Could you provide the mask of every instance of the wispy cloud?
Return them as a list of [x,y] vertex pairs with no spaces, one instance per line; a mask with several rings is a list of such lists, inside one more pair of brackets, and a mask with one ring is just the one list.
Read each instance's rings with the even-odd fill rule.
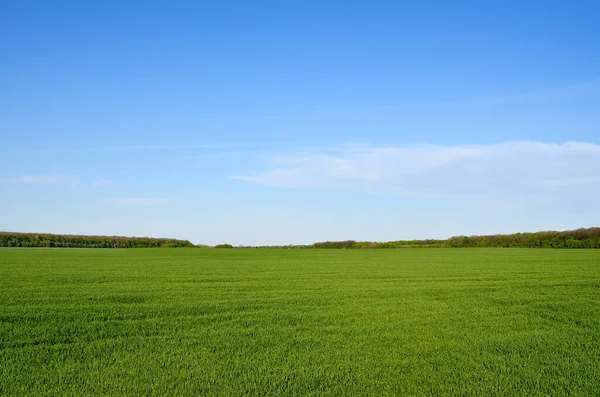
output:
[[334,152],[315,152],[289,156],[279,156],[271,159],[271,168],[257,174],[234,176],[235,179],[277,187],[357,190],[361,191],[417,197],[491,197],[549,195],[567,192],[574,194],[600,194],[600,146],[591,143],[567,142],[558,144],[538,142],[507,142],[487,145],[457,145],[447,146],[433,145],[356,148]]
[[110,186],[116,184],[116,182],[112,180],[95,180],[97,181],[92,181],[91,184],[93,187],[97,187]]
[[[24,175],[10,180],[14,183],[29,184],[51,185],[66,181],[69,179],[69,175],[60,173],[49,173],[51,174],[31,175]],[[73,180],[70,181],[73,182]]]
[[[255,148],[260,146],[252,143],[229,143],[204,144],[177,144],[133,145],[115,146],[68,148],[68,147],[49,149],[10,150],[0,151],[0,154],[13,155],[48,155],[71,154],[102,153],[136,152],[151,151],[178,151],[201,150],[212,150],[219,151]],[[260,145],[261,148],[266,145]]]
[[112,198],[108,200],[114,202],[124,205],[142,207],[146,207],[157,206],[165,203],[169,201],[173,200],[173,197],[120,197],[116,198]]
[[184,156],[184,160],[206,160],[215,159],[240,155],[248,153],[244,151],[225,151],[221,152],[206,153],[194,155]]
[[537,102],[541,100],[554,99],[560,99],[571,96],[580,96],[586,93],[598,93],[600,90],[600,76],[587,81],[570,84],[551,86],[537,90],[510,93],[505,95],[488,96],[472,98],[460,98],[444,101],[435,101],[420,103],[413,103],[397,104],[389,106],[395,108],[426,108],[449,107],[470,107],[480,105],[489,105],[516,104],[524,102]]

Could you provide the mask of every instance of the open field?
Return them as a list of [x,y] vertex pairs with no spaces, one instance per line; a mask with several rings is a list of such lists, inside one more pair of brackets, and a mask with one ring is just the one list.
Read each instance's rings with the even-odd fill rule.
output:
[[600,250],[490,249],[306,250],[135,249],[14,249],[0,249],[0,395],[258,395],[582,395],[600,395]]

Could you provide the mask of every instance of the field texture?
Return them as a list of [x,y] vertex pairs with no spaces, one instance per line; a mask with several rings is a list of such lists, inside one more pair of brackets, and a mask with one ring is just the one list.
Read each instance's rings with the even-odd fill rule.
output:
[[101,395],[327,395],[350,396],[415,395],[600,395],[600,250],[484,249],[315,250],[124,249],[0,249],[0,395],[96,396]]

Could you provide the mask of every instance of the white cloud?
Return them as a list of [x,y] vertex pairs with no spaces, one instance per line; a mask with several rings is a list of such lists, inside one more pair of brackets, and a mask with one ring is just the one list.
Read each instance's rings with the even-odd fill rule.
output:
[[113,198],[109,200],[120,204],[140,207],[157,206],[174,199],[171,197],[157,197],[159,198],[153,197],[121,197],[117,198]]
[[68,175],[64,174],[56,173],[49,173],[51,174],[39,175],[24,175],[20,177],[11,179],[12,183],[33,184],[50,185],[58,183],[69,179]]
[[271,158],[272,168],[253,175],[234,176],[237,179],[276,187],[299,188],[343,189],[416,197],[465,197],[476,198],[489,196],[497,198],[505,196],[520,197],[584,194],[600,194],[600,146],[591,143],[567,142],[558,144],[538,142],[508,142],[488,145],[453,145],[449,146],[433,145],[353,148],[334,152],[315,152],[293,156]]

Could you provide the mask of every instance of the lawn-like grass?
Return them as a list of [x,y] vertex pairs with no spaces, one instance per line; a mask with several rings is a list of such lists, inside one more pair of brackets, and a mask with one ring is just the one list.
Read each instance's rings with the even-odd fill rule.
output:
[[600,250],[484,249],[314,250],[125,249],[0,249],[0,395],[110,396],[123,395],[337,395],[341,396],[424,395],[600,395]]

